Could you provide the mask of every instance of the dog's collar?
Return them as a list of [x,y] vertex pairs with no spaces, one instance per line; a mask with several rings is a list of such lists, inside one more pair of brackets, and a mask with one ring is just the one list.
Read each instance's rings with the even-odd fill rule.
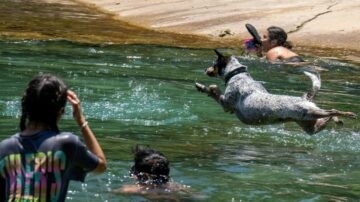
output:
[[227,84],[230,79],[234,76],[238,74],[247,72],[246,68],[240,67],[228,73],[225,77],[225,85]]

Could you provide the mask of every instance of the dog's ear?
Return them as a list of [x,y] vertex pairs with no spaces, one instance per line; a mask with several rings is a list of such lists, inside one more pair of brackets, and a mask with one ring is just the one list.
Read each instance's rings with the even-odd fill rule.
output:
[[223,58],[225,56],[223,55],[216,49],[214,49],[215,52],[219,58]]

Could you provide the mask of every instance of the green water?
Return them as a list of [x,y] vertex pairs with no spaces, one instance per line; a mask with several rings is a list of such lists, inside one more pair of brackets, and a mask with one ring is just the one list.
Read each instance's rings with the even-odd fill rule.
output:
[[[37,73],[50,73],[60,76],[81,98],[84,112],[107,156],[109,163],[107,172],[99,176],[89,176],[84,184],[72,181],[68,195],[68,201],[148,201],[140,196],[113,195],[110,191],[126,184],[135,184],[128,176],[128,171],[132,164],[131,148],[137,144],[149,145],[165,154],[171,162],[171,175],[174,181],[190,187],[194,192],[201,193],[203,201],[359,201],[360,195],[360,120],[343,119],[345,124],[342,128],[331,124],[323,131],[313,136],[308,136],[296,125],[291,123],[265,126],[251,126],[243,124],[233,115],[224,113],[220,106],[208,97],[197,92],[194,87],[195,81],[207,84],[215,83],[224,88],[222,81],[204,76],[203,70],[211,64],[215,58],[213,51],[208,49],[187,49],[153,46],[129,45],[113,45],[101,46],[71,43],[63,41],[23,41],[11,42],[1,41],[0,52],[0,140],[18,132],[19,101],[27,82]],[[360,112],[360,67],[352,64],[328,59],[305,58],[328,70],[321,73],[323,87],[315,101],[321,107]],[[253,57],[243,56],[239,59],[246,65],[254,78],[261,81],[270,92],[275,93],[301,96],[310,86],[310,80],[302,73],[307,67],[295,67],[280,65],[272,65]],[[68,105],[65,115],[60,125],[61,130],[79,133],[77,127],[71,118],[71,110]]]

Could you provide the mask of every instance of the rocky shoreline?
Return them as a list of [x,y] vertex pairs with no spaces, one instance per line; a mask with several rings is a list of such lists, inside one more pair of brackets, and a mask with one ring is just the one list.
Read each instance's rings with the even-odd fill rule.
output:
[[360,0],[349,1],[343,0],[306,0],[302,1],[272,0],[260,0],[255,2],[250,0],[199,0],[195,1],[175,0],[141,0],[137,1],[127,0],[35,0],[26,2],[6,1],[0,5],[0,18],[3,22],[0,26],[0,38],[7,38],[53,40],[60,39],[89,43],[108,44],[149,44],[195,48],[214,48],[218,47],[237,48],[242,47],[242,39],[250,37],[245,28],[245,23],[250,23],[256,26],[260,33],[264,32],[268,26],[275,25],[283,27],[289,34],[288,39],[293,42],[295,51],[302,55],[312,55],[324,57],[332,57],[360,63],[360,23],[360,11]]
[[244,25],[250,23],[256,26],[260,33],[265,31],[268,26],[275,25],[282,27],[289,33],[289,40],[295,44],[295,48],[304,51],[309,54],[313,53],[321,56],[336,57],[357,61],[360,61],[360,23],[360,12],[358,12],[360,7],[360,0],[351,1],[343,0],[310,0],[298,1],[276,0],[260,0],[256,1],[246,0],[225,0],[221,1],[215,0],[199,0],[195,1],[177,0],[153,0],[149,1],[143,0],[136,1],[128,0],[75,0],[90,6],[95,6],[99,8],[103,11],[113,13],[117,19],[142,27],[154,30],[184,34],[193,34],[199,36],[207,37],[219,41],[224,41],[230,46],[241,43],[241,39],[249,37]]

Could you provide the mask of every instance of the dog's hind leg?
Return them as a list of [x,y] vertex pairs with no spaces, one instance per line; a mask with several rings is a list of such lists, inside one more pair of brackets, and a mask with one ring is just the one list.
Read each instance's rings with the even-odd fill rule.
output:
[[335,109],[327,110],[317,109],[319,110],[312,110],[309,115],[310,115],[316,118],[323,118],[327,117],[342,116],[351,118],[355,118],[358,116],[355,113],[351,112],[340,111]]
[[327,124],[331,121],[334,121],[337,125],[342,126],[343,122],[336,116],[344,116],[352,118],[356,118],[356,114],[352,112],[346,112],[333,109],[331,110],[324,110],[318,109],[320,110],[315,110],[310,113],[311,118],[312,117],[317,119],[313,120],[309,120],[299,121],[296,122],[303,128],[303,130],[309,134],[314,134],[319,132],[324,129]]
[[327,117],[325,118],[320,118],[316,120],[312,121],[305,121],[297,122],[302,128],[305,132],[311,135],[312,135],[319,132],[324,129],[327,124],[334,118],[330,117]]
[[314,131],[314,134],[319,132],[324,129],[327,124],[334,119],[331,118],[333,117],[326,117],[328,118],[323,118],[317,119],[313,127]]

